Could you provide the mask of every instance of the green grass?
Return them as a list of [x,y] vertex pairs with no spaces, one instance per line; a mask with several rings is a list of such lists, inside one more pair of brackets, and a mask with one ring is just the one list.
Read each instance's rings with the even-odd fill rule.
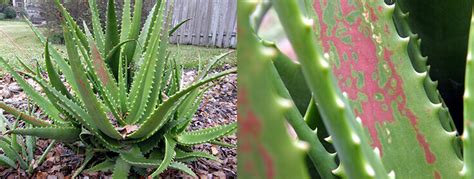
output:
[[[36,63],[36,58],[41,65],[42,63],[43,46],[26,23],[21,21],[0,21],[0,56],[8,60],[15,65],[16,57],[20,58],[26,63],[31,65]],[[171,45],[170,50],[177,62],[187,68],[196,68],[199,64],[200,60],[202,64],[206,64],[209,60],[218,55],[229,51],[229,49],[220,49],[203,47],[176,45]],[[232,53],[221,61],[218,66],[225,64],[236,65],[236,53]],[[54,48],[64,52],[65,48],[63,45],[54,45]]]

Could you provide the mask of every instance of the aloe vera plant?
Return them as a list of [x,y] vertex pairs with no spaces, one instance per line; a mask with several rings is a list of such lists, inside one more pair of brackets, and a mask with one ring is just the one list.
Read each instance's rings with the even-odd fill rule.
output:
[[[239,99],[246,99],[239,101],[239,141],[246,146],[239,148],[239,176],[249,177],[280,178],[290,176],[326,178],[472,178],[472,108],[471,103],[472,91],[472,23],[467,61],[464,101],[464,131],[461,139],[457,131],[448,109],[437,89],[437,83],[431,80],[427,63],[430,59],[447,60],[440,57],[424,56],[420,48],[420,37],[412,31],[414,22],[409,21],[407,9],[413,8],[408,4],[419,2],[400,1],[404,4],[380,0],[337,0],[333,1],[317,0],[288,1],[282,0],[266,1],[239,1],[239,44],[238,48],[239,70]],[[274,10],[296,55],[297,63],[285,55],[279,46],[259,35],[260,23],[269,8]],[[284,126],[287,121],[294,130],[299,142],[289,139],[287,130]],[[460,40],[459,44],[467,44],[467,35],[452,34]],[[466,1],[445,3],[463,3],[471,14],[472,5]],[[469,20],[455,22],[468,27]],[[256,163],[250,160],[251,156],[259,156]],[[266,138],[276,133],[282,137],[277,138]],[[302,144],[305,152],[295,151]],[[415,29],[422,31],[419,23]],[[286,166],[291,161],[292,167]]]
[[[4,59],[0,57],[0,64],[10,73],[36,105],[40,107],[50,120],[42,120],[12,108],[1,102],[0,107],[33,127],[16,128],[9,130],[10,134],[47,138],[64,142],[83,142],[86,146],[86,160],[74,175],[78,175],[88,165],[92,158],[104,152],[109,157],[101,161],[96,161],[88,171],[114,168],[113,178],[127,178],[132,170],[147,176],[146,169],[155,169],[149,176],[156,177],[168,168],[175,168],[194,176],[194,172],[181,162],[199,158],[218,159],[210,154],[191,150],[193,145],[210,142],[222,144],[218,139],[235,131],[236,123],[193,131],[186,131],[204,93],[213,81],[236,71],[232,69],[212,75],[208,74],[212,66],[227,53],[218,57],[205,69],[201,70],[198,77],[190,85],[184,86],[182,78],[182,70],[167,49],[169,36],[180,26],[170,27],[170,21],[172,14],[173,1],[158,0],[142,28],[141,21],[143,0],[134,1],[133,12],[131,0],[124,0],[122,19],[119,26],[113,0],[108,0],[107,18],[104,31],[101,23],[95,0],[88,0],[92,14],[92,32],[85,24],[81,26],[70,16],[65,8],[56,0],[55,2],[60,11],[68,58],[64,58],[54,49],[49,47],[49,43],[37,29],[31,28],[45,45],[44,58],[48,80],[43,78],[41,68],[33,69],[21,63],[28,76],[41,86],[44,94],[35,91],[15,69]],[[167,7],[168,2],[172,7]],[[60,77],[64,76],[65,81]]]
[[18,128],[19,119],[12,123],[6,119],[6,118],[3,114],[3,110],[0,110],[0,132],[2,133],[2,137],[0,139],[0,149],[4,152],[0,156],[0,165],[8,167],[16,168],[20,168],[29,173],[27,174],[32,174],[33,171],[45,161],[47,155],[56,143],[57,142],[53,140],[43,152],[42,150],[42,154],[39,158],[35,158],[35,151],[37,148],[36,144],[37,138],[33,136],[27,136],[23,137],[19,135],[13,134],[7,134],[9,128],[13,130]]

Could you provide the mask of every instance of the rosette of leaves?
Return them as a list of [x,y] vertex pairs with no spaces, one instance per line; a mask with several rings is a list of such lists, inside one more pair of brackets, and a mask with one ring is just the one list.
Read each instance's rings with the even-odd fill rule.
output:
[[227,54],[217,57],[206,69],[200,70],[199,75],[191,84],[184,86],[182,78],[182,70],[171,57],[170,53],[167,49],[169,37],[182,23],[173,28],[169,27],[172,14],[173,1],[160,0],[156,3],[142,28],[141,19],[143,0],[135,0],[133,8],[130,0],[125,0],[120,27],[115,13],[114,0],[108,0],[107,18],[104,31],[100,22],[95,0],[88,1],[92,14],[92,32],[85,24],[81,28],[68,13],[66,9],[56,0],[56,4],[60,10],[68,58],[64,59],[55,49],[51,48],[43,35],[33,28],[36,34],[45,45],[45,63],[48,80],[44,79],[40,68],[33,69],[24,64],[25,74],[41,86],[44,94],[37,92],[4,59],[0,58],[0,64],[10,72],[33,102],[47,115],[51,122],[35,118],[5,105],[0,105],[5,111],[17,115],[20,119],[34,126],[10,130],[11,133],[52,139],[67,142],[80,141],[86,145],[86,160],[76,173],[80,173],[97,152],[105,152],[108,158],[94,165],[90,170],[101,170],[113,164],[114,178],[127,178],[131,169],[145,176],[148,169],[155,169],[150,176],[155,177],[170,167],[178,169],[194,176],[193,171],[181,162],[202,158],[217,159],[208,153],[192,151],[192,145],[210,142],[225,145],[217,139],[236,131],[236,123],[193,131],[186,131],[205,91],[209,88],[211,82],[236,71],[232,69],[212,75],[208,75],[213,64]]

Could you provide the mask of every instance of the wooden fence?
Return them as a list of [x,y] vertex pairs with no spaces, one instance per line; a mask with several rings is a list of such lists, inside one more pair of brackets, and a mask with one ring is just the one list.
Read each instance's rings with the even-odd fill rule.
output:
[[237,0],[175,0],[174,14],[172,22],[173,26],[187,19],[191,19],[177,31],[173,35],[170,39],[170,42],[176,44],[193,45],[224,48],[235,48],[237,41],[237,22],[236,18],[237,12]]

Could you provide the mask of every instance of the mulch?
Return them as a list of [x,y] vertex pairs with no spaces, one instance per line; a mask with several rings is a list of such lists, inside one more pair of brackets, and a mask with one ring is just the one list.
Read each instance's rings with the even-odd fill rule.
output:
[[[193,121],[188,130],[194,130],[234,122],[237,120],[237,75],[233,74],[225,77],[218,81],[204,96],[199,109],[195,115]],[[25,171],[2,167],[0,165],[0,177],[3,178],[60,178],[71,178],[72,173],[80,166],[85,156],[79,152],[73,150],[66,144],[59,143],[49,152],[45,161],[42,165],[37,168],[32,176],[27,175]],[[197,150],[208,152],[218,157],[221,161],[214,161],[203,159],[188,163],[188,166],[197,174],[199,178],[237,178],[237,153],[235,148],[228,148],[210,144],[204,144],[193,147]],[[10,105],[23,110],[27,110],[28,102],[27,97],[12,77],[8,74],[0,78],[0,100]],[[170,169],[162,174],[161,177],[166,178],[193,178],[177,170]],[[37,143],[37,149],[34,154],[39,158],[51,141],[44,139],[40,139]],[[110,178],[112,173],[90,173],[80,175],[84,178]],[[184,82],[188,83],[193,80],[197,73],[195,70],[188,70],[184,72]],[[237,141],[236,134],[223,139],[226,142],[237,146]],[[30,79],[27,81],[34,86],[36,90],[41,91],[41,88]],[[8,120],[14,120],[13,115],[5,114]],[[38,108],[34,113],[42,117],[41,112]],[[230,68],[230,66],[224,66],[222,70]]]

